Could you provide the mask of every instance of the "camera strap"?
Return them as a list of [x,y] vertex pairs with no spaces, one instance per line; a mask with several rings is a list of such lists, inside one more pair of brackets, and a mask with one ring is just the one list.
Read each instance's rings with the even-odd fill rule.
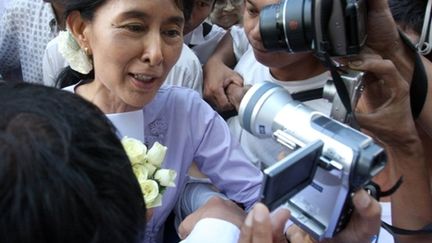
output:
[[408,47],[414,52],[415,60],[414,70],[411,82],[410,91],[410,101],[412,113],[414,119],[418,118],[423,108],[426,99],[428,88],[428,81],[426,72],[419,53],[418,53],[417,49],[403,32],[399,30],[400,37],[406,45]]
[[[421,229],[417,230],[409,230],[397,227],[389,224],[383,221],[381,221],[381,227],[383,228],[387,231],[392,235],[394,236],[395,234],[400,235],[407,235],[428,234],[432,234],[432,224],[427,225]],[[372,181],[367,184],[364,188],[371,196],[378,200],[378,202],[381,197],[386,197],[392,195],[401,185],[403,181],[403,177],[400,177],[393,187],[386,191],[381,191],[380,186]]]
[[334,61],[330,58],[330,55],[326,52],[320,54],[320,56],[324,58],[325,59],[319,58],[323,63],[330,71],[337,93],[347,113],[347,121],[346,123],[352,127],[356,129],[360,129],[356,121],[354,112],[353,111],[353,107],[352,109],[349,93],[344,82],[343,81],[340,75],[341,72],[345,72],[345,71],[337,67],[337,66]]

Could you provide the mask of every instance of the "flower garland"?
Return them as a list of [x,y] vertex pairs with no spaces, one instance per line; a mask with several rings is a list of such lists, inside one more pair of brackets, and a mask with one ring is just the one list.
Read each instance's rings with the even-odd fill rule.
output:
[[72,69],[82,74],[88,74],[93,68],[92,61],[86,53],[78,44],[73,36],[68,29],[65,31],[60,31],[58,38],[58,49],[59,51],[68,63],[71,68]]
[[124,148],[131,162],[132,168],[141,188],[147,208],[157,207],[162,205],[162,195],[166,188],[167,187],[175,187],[175,179],[177,174],[174,170],[161,168],[161,166],[166,154],[167,148],[156,141],[148,152],[146,145],[134,138],[124,137],[121,141]]

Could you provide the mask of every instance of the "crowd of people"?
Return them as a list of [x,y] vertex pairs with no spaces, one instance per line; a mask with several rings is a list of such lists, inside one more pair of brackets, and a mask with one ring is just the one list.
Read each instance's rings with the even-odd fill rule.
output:
[[[244,95],[253,85],[266,81],[276,83],[293,95],[322,88],[332,76],[313,50],[293,53],[287,50],[269,51],[265,47],[260,30],[260,12],[268,5],[281,3],[276,0],[11,0],[0,3],[0,73],[0,157],[0,242],[7,242],[252,242],[316,242],[314,238],[300,227],[289,222],[290,212],[283,206],[271,213],[260,201],[264,169],[280,160],[281,146],[273,138],[257,138],[243,128],[237,114]],[[336,60],[351,69],[364,72],[364,89],[355,110],[355,117],[361,131],[370,136],[385,149],[388,161],[384,170],[372,179],[384,191],[390,190],[402,178],[402,183],[390,196],[377,199],[361,188],[350,196],[354,211],[346,227],[325,242],[432,242],[432,153],[430,149],[432,142],[432,64],[430,58],[432,36],[431,17],[432,0],[367,0],[367,39],[359,54]],[[158,142],[168,148],[162,167],[176,171],[175,186],[164,189],[161,207],[147,208],[143,194],[148,193],[137,180],[127,154],[120,141],[124,136],[140,140],[149,147]],[[308,106],[331,117],[332,103],[320,96],[300,100]],[[403,230],[385,233],[381,225],[381,220]],[[170,218],[176,213],[176,223]],[[174,232],[166,230],[174,225]]]

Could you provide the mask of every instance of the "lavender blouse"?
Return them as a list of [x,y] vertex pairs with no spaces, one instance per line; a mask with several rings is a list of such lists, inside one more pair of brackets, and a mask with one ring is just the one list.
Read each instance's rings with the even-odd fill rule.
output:
[[[142,140],[150,148],[156,140],[168,148],[162,167],[177,170],[176,187],[167,189],[163,196],[162,206],[155,208],[152,219],[148,222],[145,242],[158,242],[158,234],[180,195],[188,178],[187,174],[192,161],[195,161],[201,172],[208,176],[216,187],[234,201],[242,203],[249,209],[258,199],[261,186],[262,176],[261,172],[250,163],[236,140],[232,138],[226,123],[195,91],[181,87],[169,86],[163,86],[152,101],[141,110],[123,113],[107,114],[107,117],[111,120],[118,130],[119,138],[126,136]],[[64,89],[73,92],[76,86],[70,86]]]

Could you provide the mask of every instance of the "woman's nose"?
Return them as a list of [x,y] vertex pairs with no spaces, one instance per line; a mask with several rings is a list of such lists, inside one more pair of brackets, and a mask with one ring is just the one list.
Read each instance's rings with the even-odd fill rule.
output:
[[158,32],[158,34],[155,34],[148,36],[144,42],[144,49],[141,57],[141,61],[147,63],[151,66],[156,66],[161,64],[163,60],[163,56],[162,47],[163,45],[161,37]]

